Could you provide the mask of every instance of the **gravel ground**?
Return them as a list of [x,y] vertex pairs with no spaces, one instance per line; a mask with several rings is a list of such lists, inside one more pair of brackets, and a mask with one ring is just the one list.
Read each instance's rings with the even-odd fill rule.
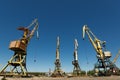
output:
[[[58,78],[44,77],[39,77],[25,78],[8,78],[8,77],[5,79],[10,80],[120,80],[120,76],[111,76],[109,77],[78,77],[64,78]],[[0,77],[0,80],[1,80],[2,77]]]

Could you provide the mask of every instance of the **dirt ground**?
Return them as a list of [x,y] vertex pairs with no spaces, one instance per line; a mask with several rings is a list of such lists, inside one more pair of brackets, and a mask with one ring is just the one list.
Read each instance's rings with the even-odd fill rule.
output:
[[[10,80],[120,80],[120,76],[111,76],[109,77],[74,77],[68,78],[66,77],[62,78],[58,78],[44,77],[39,77],[25,78],[8,78],[8,77],[5,79]],[[0,80],[3,78],[1,77],[0,77]]]

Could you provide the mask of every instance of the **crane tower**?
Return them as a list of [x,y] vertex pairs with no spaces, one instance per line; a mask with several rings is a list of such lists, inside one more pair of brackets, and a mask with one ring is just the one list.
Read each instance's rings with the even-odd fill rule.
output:
[[73,72],[73,76],[80,76],[81,71],[78,61],[78,52],[77,54],[78,48],[78,44],[77,39],[75,39],[74,46],[75,46],[74,53],[74,61],[72,61],[72,63],[74,66]]
[[64,73],[61,69],[60,56],[59,47],[60,49],[60,40],[58,36],[57,38],[57,42],[56,55],[56,60],[54,64],[55,64],[55,69],[51,76],[54,77],[63,77],[64,75]]
[[[7,65],[5,65],[1,71],[1,75],[8,75],[13,76],[18,75],[23,76],[27,76],[26,60],[27,53],[27,49],[28,43],[29,43],[31,38],[32,38],[35,31],[38,30],[38,22],[36,18],[28,27],[19,27],[18,30],[20,30],[24,32],[22,38],[18,40],[12,41],[11,42],[9,46],[9,49],[15,52],[14,53],[14,54],[8,62]],[[33,27],[34,26],[34,27],[30,32],[30,29],[28,28]],[[8,67],[10,67],[10,70],[8,71]],[[9,74],[5,73],[7,72],[9,72]],[[7,71],[5,71],[6,69]]]

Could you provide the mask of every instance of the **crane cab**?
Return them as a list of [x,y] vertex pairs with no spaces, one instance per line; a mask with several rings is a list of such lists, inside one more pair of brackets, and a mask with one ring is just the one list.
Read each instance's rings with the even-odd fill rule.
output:
[[[111,52],[109,51],[104,51],[103,53],[105,58],[110,58],[111,56]],[[97,55],[97,58],[100,59],[101,59],[100,55]]]
[[16,41],[11,41],[10,46],[9,44],[9,49],[15,51],[24,51],[25,52],[26,51],[26,47],[24,43],[19,40],[14,40]]
[[104,56],[108,58],[112,57],[111,56],[111,52],[109,51],[104,51]]

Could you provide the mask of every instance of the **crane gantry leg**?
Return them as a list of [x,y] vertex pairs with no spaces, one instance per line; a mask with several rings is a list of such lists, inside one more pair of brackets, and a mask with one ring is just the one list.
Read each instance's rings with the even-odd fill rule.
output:
[[[17,50],[8,62],[6,66],[1,70],[1,75],[5,75],[12,76],[16,75],[27,76],[27,72],[26,63],[26,54],[22,52],[18,51]],[[10,70],[9,71],[8,70],[8,69],[6,68],[10,67]],[[11,73],[7,74],[9,73],[5,73],[8,71],[9,72]],[[5,72],[6,69],[7,71],[6,70]]]
[[[110,60],[107,56],[105,59],[104,58],[104,64],[103,64],[103,61],[100,59],[98,59],[97,63],[96,63],[94,68],[95,72],[95,75],[98,76],[105,76],[112,75],[114,73],[112,69],[118,69]],[[105,65],[105,66],[103,65],[106,64]],[[115,73],[116,73],[116,72],[115,71]]]
[[77,60],[73,60],[75,61],[72,61],[72,63],[74,66],[73,72],[73,76],[80,76],[81,70]]
[[103,63],[102,59],[98,59],[98,60],[94,67],[95,72],[95,76],[101,76],[105,75],[106,71],[106,66],[105,64],[104,66],[105,62]]
[[54,77],[63,77],[64,76],[63,72],[64,73],[61,69],[61,64],[59,59],[56,59],[55,64],[55,69],[51,76]]

